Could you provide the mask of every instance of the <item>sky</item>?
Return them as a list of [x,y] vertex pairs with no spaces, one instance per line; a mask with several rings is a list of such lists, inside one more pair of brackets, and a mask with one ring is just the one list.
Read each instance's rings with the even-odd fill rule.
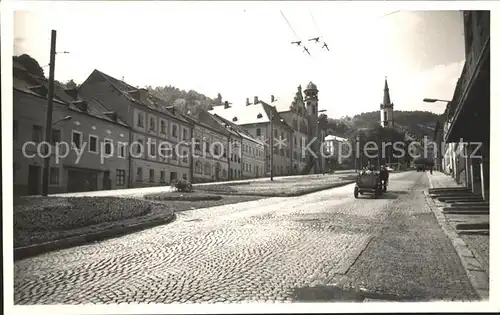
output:
[[[14,17],[14,55],[28,53],[37,60],[48,75],[51,29],[57,30],[57,52],[69,50],[69,54],[57,54],[55,79],[63,82],[71,79],[80,84],[95,68],[139,87],[172,85],[185,90],[192,89],[214,98],[219,93],[234,106],[243,106],[246,98],[268,100],[272,94],[282,100],[292,99],[299,85],[305,86],[311,80],[319,88],[319,105],[331,118],[377,110],[383,98],[384,79],[387,75],[394,110],[421,110],[443,113],[446,103],[423,103],[422,98],[451,99],[464,62],[463,26],[461,13],[457,11],[402,11],[383,17],[399,8],[366,5],[344,8],[333,2],[230,2],[164,3],[86,2],[64,3],[52,2],[48,5],[31,7],[29,11],[17,11]],[[329,45],[330,51],[322,50],[320,45],[307,40],[318,36]],[[290,41],[302,40],[310,50],[310,57]],[[292,26],[292,30],[283,17],[281,11]]]

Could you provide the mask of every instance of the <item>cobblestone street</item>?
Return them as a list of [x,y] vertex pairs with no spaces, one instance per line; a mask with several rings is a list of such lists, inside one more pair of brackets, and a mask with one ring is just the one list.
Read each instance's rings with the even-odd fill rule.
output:
[[418,171],[391,175],[388,192],[380,200],[362,196],[358,199],[353,198],[353,184],[295,198],[274,198],[182,212],[173,223],[111,240],[59,251],[15,262],[14,289],[15,304],[58,304],[151,302],[155,303],[265,301],[288,302],[340,300],[336,287],[342,292],[369,292],[360,298],[357,294],[349,300],[477,300],[476,296],[457,255],[451,243],[438,224],[433,213],[426,205],[423,193],[429,186],[427,174]]

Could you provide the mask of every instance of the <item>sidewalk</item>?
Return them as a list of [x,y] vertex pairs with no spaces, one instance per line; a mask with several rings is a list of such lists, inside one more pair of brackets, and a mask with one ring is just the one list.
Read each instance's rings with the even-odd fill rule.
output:
[[[475,217],[460,214],[450,215],[443,213],[443,209],[447,204],[438,201],[426,194],[428,204],[435,214],[438,221],[441,226],[450,239],[460,257],[460,258],[472,284],[482,299],[488,299],[489,293],[489,235],[471,234],[463,235],[459,233],[453,225],[457,217],[461,217],[468,221],[468,217]],[[431,188],[462,187],[464,186],[458,185],[452,177],[441,172],[434,171],[432,175],[428,172],[429,183]]]

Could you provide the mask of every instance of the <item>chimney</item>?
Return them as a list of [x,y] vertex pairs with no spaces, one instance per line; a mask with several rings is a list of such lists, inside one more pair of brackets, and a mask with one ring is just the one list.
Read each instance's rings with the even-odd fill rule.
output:
[[227,109],[229,108],[229,104],[228,101],[225,101],[224,104],[224,108]]
[[141,101],[145,100],[146,99],[147,99],[148,94],[148,90],[144,88],[140,88],[139,91],[139,96]]
[[257,104],[259,102],[258,97],[259,96],[254,96],[254,104]]
[[275,100],[275,99],[274,95],[271,95],[271,102],[272,104]]
[[250,105],[250,103],[249,98],[246,98],[246,106]]

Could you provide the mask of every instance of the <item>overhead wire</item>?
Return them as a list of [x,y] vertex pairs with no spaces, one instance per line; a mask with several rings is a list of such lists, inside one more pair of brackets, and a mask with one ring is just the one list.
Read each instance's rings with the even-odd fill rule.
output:
[[323,38],[320,31],[318,26],[313,15],[311,11],[309,12],[312,19],[314,25],[317,31],[320,38],[323,39]]
[[297,40],[300,40],[300,38],[295,31],[286,17],[282,11],[281,9],[280,12],[285,21],[288,25],[292,31],[295,36]]

